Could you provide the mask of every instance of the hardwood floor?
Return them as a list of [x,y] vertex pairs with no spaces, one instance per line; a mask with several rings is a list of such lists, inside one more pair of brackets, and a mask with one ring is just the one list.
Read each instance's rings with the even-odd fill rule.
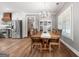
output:
[[60,50],[52,51],[51,53],[47,51],[41,52],[39,50],[33,49],[32,53],[31,51],[30,53],[31,47],[31,39],[30,38],[18,39],[9,39],[1,38],[0,41],[0,53],[8,54],[10,58],[11,57],[76,57],[76,55],[69,49],[63,44],[61,42]]

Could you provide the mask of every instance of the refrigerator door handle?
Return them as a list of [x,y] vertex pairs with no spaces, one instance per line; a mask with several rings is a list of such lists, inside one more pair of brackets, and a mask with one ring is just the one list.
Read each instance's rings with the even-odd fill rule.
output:
[[14,25],[12,25],[12,30],[14,27]]

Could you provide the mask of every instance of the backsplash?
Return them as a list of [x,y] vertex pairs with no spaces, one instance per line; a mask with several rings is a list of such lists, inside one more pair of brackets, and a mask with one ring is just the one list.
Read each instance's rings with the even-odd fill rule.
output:
[[11,25],[11,21],[5,22],[3,20],[2,24],[5,25]]
[[5,22],[3,20],[2,25],[8,25],[7,28],[11,28],[12,21],[11,23],[11,21]]

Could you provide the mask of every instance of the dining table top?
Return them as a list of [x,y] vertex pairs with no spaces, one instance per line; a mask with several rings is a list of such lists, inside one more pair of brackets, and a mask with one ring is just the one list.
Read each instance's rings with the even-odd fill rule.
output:
[[[49,32],[49,33],[51,37],[49,38],[56,39],[60,38],[60,35],[56,34],[52,32]],[[34,38],[32,37],[38,37],[43,38],[41,37],[42,33],[43,32],[38,32],[30,37]],[[44,38],[45,38],[45,37],[44,36]]]

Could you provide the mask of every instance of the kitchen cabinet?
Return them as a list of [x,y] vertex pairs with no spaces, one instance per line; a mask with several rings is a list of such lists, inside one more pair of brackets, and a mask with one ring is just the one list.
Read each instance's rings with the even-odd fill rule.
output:
[[43,19],[39,21],[39,31],[44,31],[42,32],[47,31],[52,31],[52,20],[43,20]]
[[12,13],[8,12],[5,12],[4,14],[3,12],[3,16],[2,20],[6,22],[13,20],[12,19]]

